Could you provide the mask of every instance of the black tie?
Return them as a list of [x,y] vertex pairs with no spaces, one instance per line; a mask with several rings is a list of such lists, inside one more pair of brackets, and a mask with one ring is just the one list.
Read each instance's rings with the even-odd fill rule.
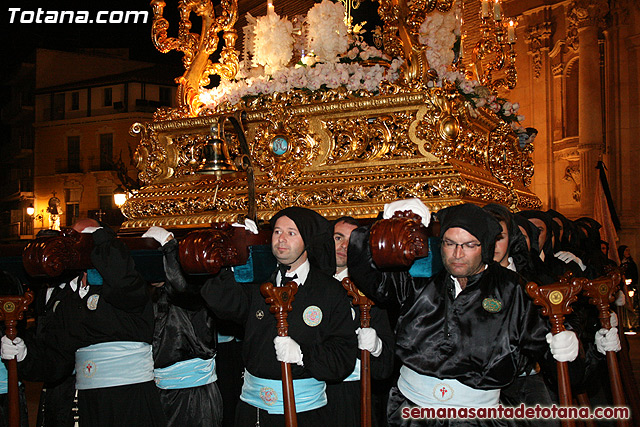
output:
[[292,275],[294,276],[283,276],[283,281],[282,279],[281,286],[282,286],[287,283],[291,281],[293,281],[298,278],[297,274]]

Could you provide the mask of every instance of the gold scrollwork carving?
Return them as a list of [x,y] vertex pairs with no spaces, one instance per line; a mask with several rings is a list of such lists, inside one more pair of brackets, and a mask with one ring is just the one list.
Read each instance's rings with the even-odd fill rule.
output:
[[395,0],[380,0],[379,4],[378,13],[384,23],[382,31],[382,39],[384,51],[394,57],[404,58],[403,68],[404,72],[404,80],[403,84],[415,90],[424,89],[429,81],[438,79],[434,69],[430,69],[426,55],[426,47],[419,42],[419,30],[427,15],[435,11],[448,12],[453,5],[454,0],[415,0],[409,3]]
[[[237,20],[237,0],[220,0],[220,15],[216,17],[213,2],[209,0],[183,0],[179,2],[180,21],[177,38],[168,37],[167,32],[170,24],[163,16],[166,3],[162,0],[152,0],[153,20],[151,33],[154,45],[163,54],[175,49],[184,53],[183,62],[186,72],[175,80],[179,85],[177,93],[177,108],[161,110],[156,119],[171,119],[197,116],[203,108],[203,103],[199,99],[199,89],[210,84],[209,77],[213,73],[229,80],[235,76],[239,68],[238,54],[234,47],[237,37],[236,30],[233,28]],[[200,35],[191,32],[192,24],[190,20],[191,12],[202,18]],[[225,43],[220,52],[220,62],[213,64],[209,58],[212,53],[217,52],[220,32]]]
[[431,95],[426,101],[424,106],[418,110],[416,121],[410,126],[410,136],[417,145],[421,154],[430,159],[446,161],[451,158],[463,159],[473,164],[478,164],[484,161],[484,152],[482,145],[483,136],[471,131],[464,131],[462,124],[468,122],[468,110],[465,104],[453,90],[437,88],[431,91]]
[[416,157],[418,153],[408,137],[408,127],[413,120],[413,116],[402,112],[392,113],[392,114],[373,117],[364,117],[329,120],[325,123],[327,128],[333,136],[334,145],[327,159],[327,164],[336,164],[351,161],[359,162],[370,161],[376,161],[380,159],[409,158]]
[[[259,218],[267,218],[281,208],[294,205],[308,206],[326,215],[352,214],[358,216],[375,216],[385,203],[399,198],[418,197],[434,210],[468,200],[483,203],[494,201],[522,209],[540,207],[540,201],[527,190],[533,171],[530,143],[521,150],[509,126],[485,109],[473,110],[463,96],[449,86],[413,93],[399,91],[396,95],[356,98],[341,98],[335,102],[300,104],[304,98],[290,93],[276,95],[257,104],[270,107],[247,110],[245,126],[255,173],[255,195]],[[172,223],[191,226],[199,222],[232,220],[248,211],[248,187],[244,173],[235,172],[218,179],[196,173],[211,125],[219,122],[220,114],[133,126],[131,132],[142,136],[135,158],[141,177],[147,185],[126,203],[122,210],[128,219],[124,228]],[[229,151],[236,155],[239,151],[237,138],[227,139]]]
[[255,143],[252,148],[252,153],[261,171],[267,174],[268,178],[272,183],[280,186],[294,181],[301,170],[306,167],[310,166],[319,153],[319,143],[311,136],[309,120],[306,116],[294,116],[284,102],[274,103],[265,117],[265,122],[258,124],[255,131]]

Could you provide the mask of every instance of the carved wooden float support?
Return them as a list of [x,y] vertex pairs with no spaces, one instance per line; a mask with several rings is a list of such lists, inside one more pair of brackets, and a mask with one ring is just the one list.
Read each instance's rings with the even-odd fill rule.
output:
[[373,259],[378,268],[409,267],[418,258],[423,257],[428,255],[428,245],[429,229],[423,226],[418,215],[416,217],[406,214],[409,216],[395,217],[378,221],[372,225],[370,233],[370,245]]
[[[586,282],[583,286],[584,290],[584,294],[590,298],[589,302],[597,308],[601,327],[607,330],[611,328],[610,319],[610,304],[615,300],[615,296],[619,288],[621,277],[620,272],[614,271],[605,276]],[[616,352],[612,351],[607,351],[606,356],[613,399],[615,405],[621,407],[626,405]],[[622,419],[617,419],[617,426],[629,426],[628,420]]]
[[[209,228],[197,230],[182,236],[185,230],[175,230],[176,237],[180,243],[180,260],[185,272],[191,274],[207,273],[216,275],[222,267],[240,265],[247,261],[250,246],[267,244],[270,240],[270,232],[262,230],[256,235],[247,231],[242,227],[235,227],[228,223],[212,223]],[[37,238],[26,246],[22,254],[23,266],[30,277],[59,277],[66,271],[87,269],[92,267],[90,256],[93,246],[92,235],[79,233],[71,229],[64,229],[59,236]],[[149,281],[163,276],[162,257],[158,244],[153,238],[129,237],[118,237],[132,252],[132,256],[138,266],[138,261],[143,259],[157,271],[140,271]]]
[[[534,301],[534,303],[542,308],[542,315],[548,317],[551,323],[551,331],[554,335],[565,330],[564,323],[564,318],[573,311],[570,305],[577,300],[577,296],[580,292],[586,279],[574,278],[570,275],[566,275],[560,279],[560,282],[544,286],[539,286],[534,282],[528,282],[526,289],[527,293]],[[558,391],[560,403],[563,406],[568,407],[572,405],[572,401],[570,381],[567,362],[561,362],[557,362],[558,384]],[[562,422],[563,426],[571,427],[575,426],[575,420],[571,419],[564,419]]]

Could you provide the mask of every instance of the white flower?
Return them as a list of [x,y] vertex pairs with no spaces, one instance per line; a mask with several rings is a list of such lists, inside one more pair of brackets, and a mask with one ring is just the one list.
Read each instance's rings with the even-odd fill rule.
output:
[[455,57],[453,50],[453,46],[456,40],[456,36],[455,32],[457,23],[454,13],[450,12],[446,13],[435,11],[427,15],[419,30],[419,42],[427,47],[426,54],[429,66],[437,71],[440,80],[446,74]]
[[270,74],[286,66],[291,61],[294,41],[292,34],[293,26],[286,18],[281,19],[276,13],[269,13],[265,16],[257,17],[254,30],[253,55],[254,64],[265,66],[265,72]]
[[459,87],[462,91],[462,92],[466,94],[470,94],[473,93],[474,89],[474,87],[470,80],[465,80],[460,83]]
[[344,53],[348,48],[347,27],[344,21],[345,11],[344,6],[341,2],[335,3],[329,0],[324,0],[320,3],[315,5],[307,14],[308,36],[309,49],[313,50],[320,61],[331,62],[335,62],[338,55]]

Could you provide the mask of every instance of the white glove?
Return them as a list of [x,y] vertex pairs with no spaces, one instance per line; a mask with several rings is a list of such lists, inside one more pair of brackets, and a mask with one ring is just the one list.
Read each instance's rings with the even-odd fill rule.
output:
[[291,337],[286,336],[286,337],[277,336],[274,338],[274,342],[277,360],[281,362],[289,363],[293,364],[294,363],[303,366],[303,355],[300,348],[299,344],[294,341]]
[[8,360],[16,358],[17,361],[20,362],[26,357],[27,351],[26,346],[24,342],[21,338],[17,337],[12,341],[5,335],[1,338],[0,351],[0,357],[3,359]]
[[616,296],[615,305],[618,306],[624,306],[626,302],[626,300],[624,292],[621,290],[619,290]]
[[551,352],[553,356],[557,361],[564,362],[570,362],[576,359],[578,355],[579,347],[578,339],[574,331],[563,331],[557,334],[548,333],[545,340],[549,343]]
[[256,223],[252,220],[247,218],[244,222],[244,225],[239,223],[233,223],[232,226],[237,227],[242,227],[253,234],[258,234],[258,229]]
[[616,327],[612,327],[611,329],[607,330],[603,328],[596,332],[595,339],[596,347],[599,352],[605,355],[607,351],[613,351],[615,352],[620,351],[621,347],[620,340],[618,335],[618,331]]
[[422,220],[422,224],[426,227],[428,227],[431,217],[430,211],[419,198],[411,198],[411,199],[399,200],[391,203],[385,204],[383,212],[383,218],[386,219],[392,218],[396,211],[406,211],[408,210],[420,216]]
[[152,226],[140,237],[147,238],[152,238],[158,242],[162,246],[174,237],[173,233],[169,232],[162,227]]
[[577,263],[583,272],[586,270],[586,266],[583,263],[580,258],[577,257],[577,256],[570,252],[564,251],[560,251],[554,254],[554,256],[560,260],[568,264],[569,263],[573,261]]
[[610,326],[613,328],[618,326],[618,320],[617,316],[615,312],[611,312],[610,317]]
[[381,339],[377,335],[375,329],[371,328],[358,328],[356,332],[358,340],[358,348],[361,350],[365,350],[369,351],[372,356],[377,357],[381,355],[383,347]]
[[93,233],[98,230],[104,227],[86,227],[80,232],[82,233],[89,234]]

